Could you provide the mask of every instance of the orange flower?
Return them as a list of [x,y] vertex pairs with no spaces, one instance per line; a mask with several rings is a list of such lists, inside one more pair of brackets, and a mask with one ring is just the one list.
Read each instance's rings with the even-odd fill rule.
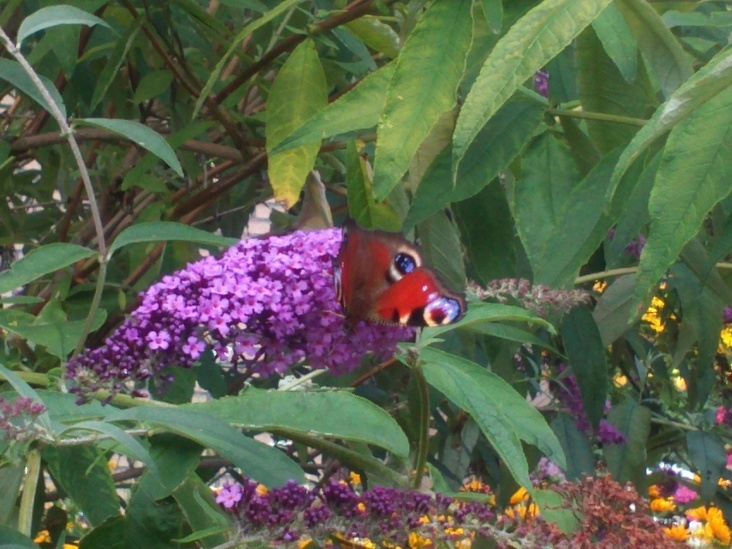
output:
[[729,526],[728,526],[720,509],[712,506],[707,512],[707,518],[709,527],[710,527],[714,537],[722,543],[728,545],[732,542],[732,533]]
[[707,520],[707,510],[705,506],[701,506],[696,508],[686,510],[686,515],[687,519],[692,520],[700,521],[702,522]]
[[650,505],[651,510],[655,513],[673,512],[676,507],[674,503],[672,498],[658,498],[651,500]]
[[673,539],[677,541],[686,541],[690,535],[690,531],[682,524],[677,524],[670,527],[664,529],[666,535]]
[[515,505],[521,502],[528,501],[529,497],[528,491],[523,487],[521,487],[513,494],[510,500],[510,505]]

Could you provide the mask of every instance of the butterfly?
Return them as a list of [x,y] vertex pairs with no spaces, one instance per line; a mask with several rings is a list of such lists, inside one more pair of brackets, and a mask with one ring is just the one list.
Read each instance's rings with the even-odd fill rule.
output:
[[385,324],[416,326],[439,326],[455,322],[465,313],[466,303],[463,295],[449,290],[434,271],[425,266],[419,249],[398,233],[363,229],[349,221],[344,228],[342,244],[334,265],[336,291],[347,318],[354,320],[365,320]]

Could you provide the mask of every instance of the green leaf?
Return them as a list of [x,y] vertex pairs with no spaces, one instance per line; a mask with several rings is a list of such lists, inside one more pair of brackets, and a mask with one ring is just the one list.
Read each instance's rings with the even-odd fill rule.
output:
[[174,78],[172,73],[167,70],[157,70],[149,73],[144,76],[136,88],[132,101],[137,104],[148,100],[158,96],[169,90]]
[[[7,316],[4,311],[0,311],[0,324],[5,330],[46,348],[50,354],[64,360],[72,353],[84,329],[86,319],[69,321],[65,318],[65,314],[60,318],[53,318],[40,316],[32,323],[17,322],[13,315]],[[106,319],[106,310],[97,310],[92,326],[92,331],[100,328]]]
[[634,306],[640,308],[646,303],[655,285],[663,274],[677,259],[684,245],[695,236],[712,207],[730,194],[729,179],[729,168],[732,163],[732,86],[725,91],[710,99],[673,128],[666,143],[656,175],[655,182],[649,198],[650,230],[641,257],[634,296]]
[[620,430],[626,437],[626,442],[622,444],[607,445],[602,449],[608,466],[608,471],[617,482],[624,483],[629,481],[633,482],[639,492],[645,492],[647,458],[646,460],[646,446],[648,437],[650,433],[651,411],[634,400],[629,398],[612,408],[608,418],[611,424]]
[[373,181],[377,200],[383,200],[396,185],[407,170],[415,153],[443,114],[454,107],[457,88],[465,69],[465,59],[472,40],[472,2],[468,0],[439,0],[429,7],[410,34],[396,62],[396,69],[387,89],[386,103],[378,125]]
[[[24,472],[25,468],[23,464],[18,465],[6,465],[0,466],[0,524],[6,524],[10,523],[11,516],[16,510],[16,503],[20,495],[20,489],[24,476]],[[0,533],[0,541],[5,542],[2,538],[2,533]]]
[[691,64],[692,58],[685,51],[672,32],[667,28],[658,12],[645,0],[618,0],[615,4],[628,24],[644,57],[666,97],[670,95],[686,80],[692,75]]
[[[250,430],[278,432],[292,430],[307,434],[367,443],[387,450],[400,458],[406,458],[410,448],[405,435],[391,416],[382,409],[369,401],[351,393],[339,391],[315,392],[289,391],[262,391],[250,388],[239,396],[186,405],[185,408],[204,411]],[[333,410],[338,410],[338,414],[332,414]]]
[[327,85],[324,72],[313,41],[309,38],[295,49],[281,68],[271,87],[267,103],[266,142],[269,178],[277,200],[284,202],[287,208],[292,207],[299,199],[300,192],[308,174],[313,168],[320,145],[318,141],[277,153],[273,152],[274,147],[295,131],[298,127],[327,105]]
[[587,417],[592,427],[596,430],[603,415],[608,389],[608,380],[609,370],[605,357],[605,349],[598,329],[588,309],[577,307],[563,317],[560,331],[568,359],[578,383]]
[[428,382],[458,406],[470,414],[518,482],[529,490],[531,486],[528,476],[528,467],[518,438],[537,447],[548,457],[562,468],[566,467],[566,460],[560,443],[539,412],[500,377],[470,361],[432,348],[426,348],[420,352],[421,367]]
[[161,474],[146,448],[134,437],[115,425],[102,421],[82,421],[71,425],[59,434],[60,436],[67,435],[67,439],[70,433],[78,431],[90,431],[105,435],[115,442],[114,451],[146,464],[150,472],[155,476]]
[[126,549],[125,532],[126,518],[119,516],[114,516],[107,519],[82,537],[79,544],[80,549]]
[[571,534],[580,529],[581,525],[580,520],[575,511],[568,507],[566,502],[562,495],[552,490],[546,489],[540,489],[535,491],[534,496],[536,502],[539,506],[541,515],[545,520],[558,526],[560,530],[566,534]]
[[458,232],[452,221],[441,211],[419,224],[418,231],[423,256],[426,261],[441,277],[447,286],[459,292],[463,292],[466,285],[466,276]]
[[78,245],[67,243],[53,243],[41,246],[32,251],[28,255],[13,263],[9,270],[0,273],[0,293],[6,293],[16,289],[42,276],[73,264],[84,259],[94,256],[96,252],[87,248]]
[[0,541],[2,549],[38,549],[40,546],[34,543],[30,538],[23,535],[16,529],[10,526],[8,526],[4,525],[0,525]]
[[686,436],[686,446],[694,470],[698,471],[701,477],[701,484],[700,495],[706,502],[713,496],[717,488],[719,480],[723,475],[727,461],[723,440],[717,434],[700,431],[689,431]]
[[216,82],[231,56],[240,48],[242,43],[248,36],[261,27],[280,15],[284,12],[291,9],[304,0],[285,0],[280,2],[272,9],[264,14],[259,18],[245,26],[230,43],[230,47],[217,63],[200,94],[190,119],[195,119],[199,112],[206,98],[210,96]]
[[282,452],[247,437],[224,421],[210,414],[178,407],[168,408],[138,407],[113,414],[106,420],[111,422],[133,420],[153,424],[187,438],[215,451],[238,467],[248,476],[268,486],[281,486],[289,480],[303,481],[304,477],[303,472]]
[[639,66],[635,78],[631,83],[625,81],[616,63],[608,54],[592,28],[587,28],[577,39],[577,76],[579,96],[584,110],[637,120],[637,124],[619,123],[614,120],[585,120],[591,140],[603,154],[629,142],[639,130],[641,123],[658,104],[653,88],[644,65]]
[[50,390],[39,390],[37,393],[42,402],[48,409],[49,416],[53,421],[61,423],[68,423],[80,421],[93,420],[103,418],[116,410],[110,405],[103,405],[97,401],[91,401],[82,405],[77,404],[78,397],[71,393],[62,393],[58,391]]
[[592,24],[595,32],[607,54],[613,61],[626,82],[633,82],[636,77],[638,65],[637,45],[629,27],[616,5],[612,2]]
[[272,148],[272,153],[276,153],[313,142],[319,142],[326,138],[354,131],[375,127],[382,112],[386,101],[386,89],[394,73],[396,63],[390,63],[367,75],[356,87],[322,109],[311,118],[300,125],[288,136]]
[[134,142],[141,147],[147,150],[169,165],[179,176],[183,177],[183,171],[179,161],[174,151],[163,137],[158,133],[146,126],[135,121],[130,120],[99,118],[79,118],[74,120],[74,125],[86,125],[103,128],[118,134]]
[[109,258],[117,250],[129,244],[146,242],[173,241],[183,241],[206,245],[221,247],[235,245],[239,239],[225,237],[207,232],[181,223],[161,221],[144,222],[133,225],[122,231],[117,237],[109,248],[108,254]]
[[632,314],[631,302],[635,280],[634,276],[627,275],[618,278],[608,286],[602,294],[593,312],[593,317],[599,331],[604,347],[611,344],[630,328],[630,321]]
[[194,532],[190,537],[195,537],[196,540],[205,540],[200,544],[204,547],[219,547],[230,539],[223,534],[232,532],[231,518],[219,506],[215,501],[214,494],[210,487],[201,480],[199,476],[192,474],[176,490],[173,495],[191,528]]
[[17,39],[17,43],[21,44],[25,38],[34,33],[47,28],[62,25],[74,25],[78,24],[90,26],[101,25],[113,30],[111,26],[102,19],[90,13],[84,11],[74,6],[62,4],[62,5],[51,6],[42,8],[25,18],[18,28]]
[[96,108],[106,95],[110,87],[117,76],[119,71],[143,24],[147,21],[147,17],[145,13],[140,13],[125,31],[125,33],[116,43],[113,50],[109,55],[106,63],[96,79],[96,82],[90,103],[92,109]]
[[399,37],[395,31],[390,26],[383,22],[376,16],[366,15],[346,23],[345,27],[364,42],[367,46],[391,59],[396,58],[399,54],[400,48]]
[[[579,212],[573,211],[579,206],[574,196],[580,188],[580,176],[568,148],[551,135],[545,134],[533,142],[522,158],[522,176],[514,184],[513,208],[516,226],[534,272],[534,281],[552,286],[561,285],[564,280],[558,280],[557,273],[564,265],[556,260],[559,250],[574,252],[580,243],[572,241],[582,234],[566,229],[564,225],[569,220],[577,221],[572,216],[584,213],[577,228],[586,233],[592,230],[601,213],[600,208],[588,208],[584,205]],[[557,249],[554,240],[562,240],[562,247]],[[598,193],[592,188],[591,196]],[[563,241],[569,237],[569,242]]]
[[370,167],[365,159],[361,157],[354,141],[349,141],[346,152],[347,195],[348,199],[349,213],[359,226],[371,229],[376,228],[393,231],[399,231],[401,227],[400,220],[394,207],[387,201],[377,203],[373,196],[373,189],[370,177]]
[[608,268],[613,268],[627,265],[628,255],[625,250],[632,241],[637,238],[648,222],[648,202],[655,179],[661,155],[657,153],[643,170],[627,201],[626,205],[617,221],[612,239],[605,247],[605,257]]
[[657,109],[650,120],[635,136],[623,152],[616,166],[608,195],[613,196],[622,177],[628,169],[652,143],[709,101],[719,94],[727,92],[732,84],[732,49],[728,48],[719,53],[708,63],[681,85],[666,102]]
[[[35,403],[44,404],[38,393],[32,387],[16,374],[5,367],[4,365],[0,364],[0,376],[11,385],[20,396],[32,399]],[[52,426],[48,410],[37,416],[38,423],[48,432],[52,432]]]
[[195,470],[200,462],[201,452],[201,447],[197,444],[188,440],[177,437],[163,435],[152,438],[149,456],[155,465],[157,473],[152,475],[147,470],[141,479],[137,489],[146,492],[151,499],[158,500],[165,498],[178,489]]
[[43,456],[55,480],[69,497],[78,505],[92,524],[96,526],[102,523],[105,519],[119,514],[119,501],[106,457],[101,450],[87,446],[74,446],[70,447],[49,447],[44,449]]
[[[7,59],[0,59],[0,78],[10,83],[22,92],[41,105],[47,112],[52,113],[51,109],[45,99],[38,90],[35,84],[18,62]],[[66,108],[62,98],[52,81],[43,76],[39,76],[43,84],[56,105],[60,110],[64,118],[67,118]]]
[[455,186],[451,184],[452,161],[451,148],[447,148],[433,161],[418,188],[416,194],[404,223],[404,229],[409,230],[414,226],[442,209],[448,204],[464,200],[477,194],[511,163],[535,133],[542,120],[544,112],[544,104],[522,94],[517,95],[501,108],[480,132],[469,148],[461,165]]
[[584,474],[591,475],[595,474],[596,470],[595,460],[590,442],[587,434],[580,431],[577,427],[575,419],[566,413],[560,412],[550,425],[561,445],[567,460],[567,466],[565,470],[567,479],[571,481],[579,480]]
[[489,303],[471,302],[465,315],[457,324],[430,328],[424,328],[423,333],[423,338],[432,339],[456,328],[481,331],[485,323],[500,322],[522,322],[534,327],[544,328],[555,334],[555,328],[547,321],[520,307],[495,303]]
[[487,21],[492,32],[496,34],[500,33],[503,20],[503,5],[501,0],[480,0],[480,5]]
[[611,0],[545,0],[516,22],[494,47],[466,98],[457,121],[453,143],[454,173],[457,177],[459,166],[469,147],[485,124],[525,81],[561,51],[589,24],[601,13]]

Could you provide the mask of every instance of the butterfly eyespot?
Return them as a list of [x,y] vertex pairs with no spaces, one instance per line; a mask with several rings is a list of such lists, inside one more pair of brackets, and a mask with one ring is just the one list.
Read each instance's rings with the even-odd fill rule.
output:
[[396,282],[419,266],[419,263],[415,257],[407,253],[402,252],[395,255],[389,270],[389,280],[392,282]]
[[437,326],[446,325],[455,322],[462,313],[462,309],[460,304],[457,299],[441,297],[432,301],[425,306],[423,314],[424,323],[428,326]]

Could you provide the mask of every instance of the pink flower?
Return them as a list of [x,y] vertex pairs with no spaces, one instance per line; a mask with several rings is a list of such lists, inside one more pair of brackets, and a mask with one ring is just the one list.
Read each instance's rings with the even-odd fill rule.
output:
[[697,492],[689,488],[683,484],[679,484],[676,489],[673,495],[674,501],[679,504],[685,504],[689,503],[697,498],[698,496]]
[[216,502],[227,509],[231,509],[232,508],[241,501],[243,493],[242,485],[225,483],[216,497]]

